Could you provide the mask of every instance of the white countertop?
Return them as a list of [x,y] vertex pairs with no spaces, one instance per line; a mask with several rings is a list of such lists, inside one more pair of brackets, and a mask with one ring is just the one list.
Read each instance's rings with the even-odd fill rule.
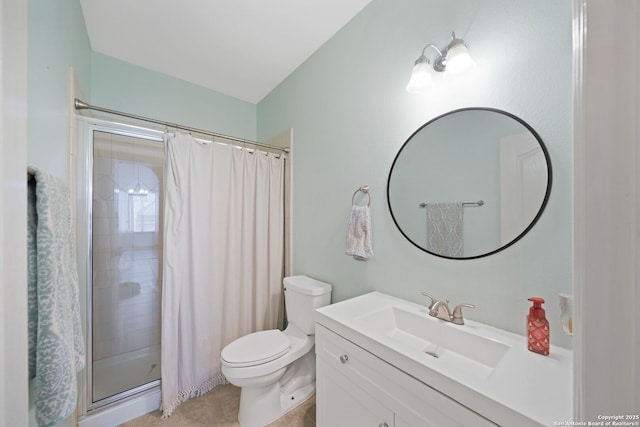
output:
[[[548,357],[527,350],[526,337],[466,319],[464,325],[455,325],[429,316],[426,307],[377,292],[367,294],[317,309],[316,322],[335,332],[408,374],[498,424],[509,427],[532,425],[552,426],[556,423],[573,419],[573,355],[571,351],[552,345]],[[361,319],[392,307],[396,307],[434,322],[440,322],[445,334],[448,328],[464,328],[464,331],[506,344],[508,348],[495,367],[474,372],[447,361],[429,356],[384,334],[376,333],[375,326]]]

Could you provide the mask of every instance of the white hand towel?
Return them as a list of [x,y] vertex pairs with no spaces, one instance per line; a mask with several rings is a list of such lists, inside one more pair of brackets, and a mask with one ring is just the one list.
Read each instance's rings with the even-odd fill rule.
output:
[[368,206],[352,206],[349,221],[347,226],[346,241],[346,247],[345,251],[346,255],[352,256],[359,261],[366,261],[373,255],[370,211]]

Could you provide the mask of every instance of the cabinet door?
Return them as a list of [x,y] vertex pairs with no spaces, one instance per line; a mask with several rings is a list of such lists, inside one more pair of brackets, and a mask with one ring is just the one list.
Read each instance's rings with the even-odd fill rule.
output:
[[349,426],[376,426],[413,427],[497,427],[493,423],[422,382],[418,381],[367,351],[320,325],[316,325],[317,377],[317,413],[318,427]]
[[318,427],[393,427],[393,412],[348,380],[334,369],[327,366],[319,357],[317,363],[318,374],[317,379],[317,417]]

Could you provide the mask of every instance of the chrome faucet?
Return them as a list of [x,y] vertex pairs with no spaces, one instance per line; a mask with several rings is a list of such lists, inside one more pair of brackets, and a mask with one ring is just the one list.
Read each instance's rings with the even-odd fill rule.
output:
[[464,307],[471,308],[475,308],[475,305],[466,303],[461,303],[463,304],[459,304],[454,308],[453,313],[451,316],[451,323],[453,323],[457,325],[463,325],[464,321],[462,313],[462,308]]
[[428,307],[429,311],[429,315],[458,325],[463,325],[464,323],[462,312],[462,307],[475,308],[475,305],[465,303],[457,305],[451,313],[449,306],[449,300],[438,300],[426,292],[421,292],[422,296],[427,296],[431,301]]
[[451,321],[451,316],[448,305],[449,301],[447,300],[437,300],[431,307],[429,311],[429,315],[438,318],[442,320]]

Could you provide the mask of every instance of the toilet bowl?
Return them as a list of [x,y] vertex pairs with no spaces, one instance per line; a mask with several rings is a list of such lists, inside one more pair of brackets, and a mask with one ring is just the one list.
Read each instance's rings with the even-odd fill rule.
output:
[[303,402],[314,393],[315,389],[315,327],[314,310],[330,303],[331,285],[303,276],[292,276],[284,279],[286,312],[288,317],[288,326],[284,331],[272,330],[256,332],[239,338],[225,347],[221,352],[222,372],[229,382],[241,388],[240,405],[238,419],[242,427],[262,427],[280,417]]

